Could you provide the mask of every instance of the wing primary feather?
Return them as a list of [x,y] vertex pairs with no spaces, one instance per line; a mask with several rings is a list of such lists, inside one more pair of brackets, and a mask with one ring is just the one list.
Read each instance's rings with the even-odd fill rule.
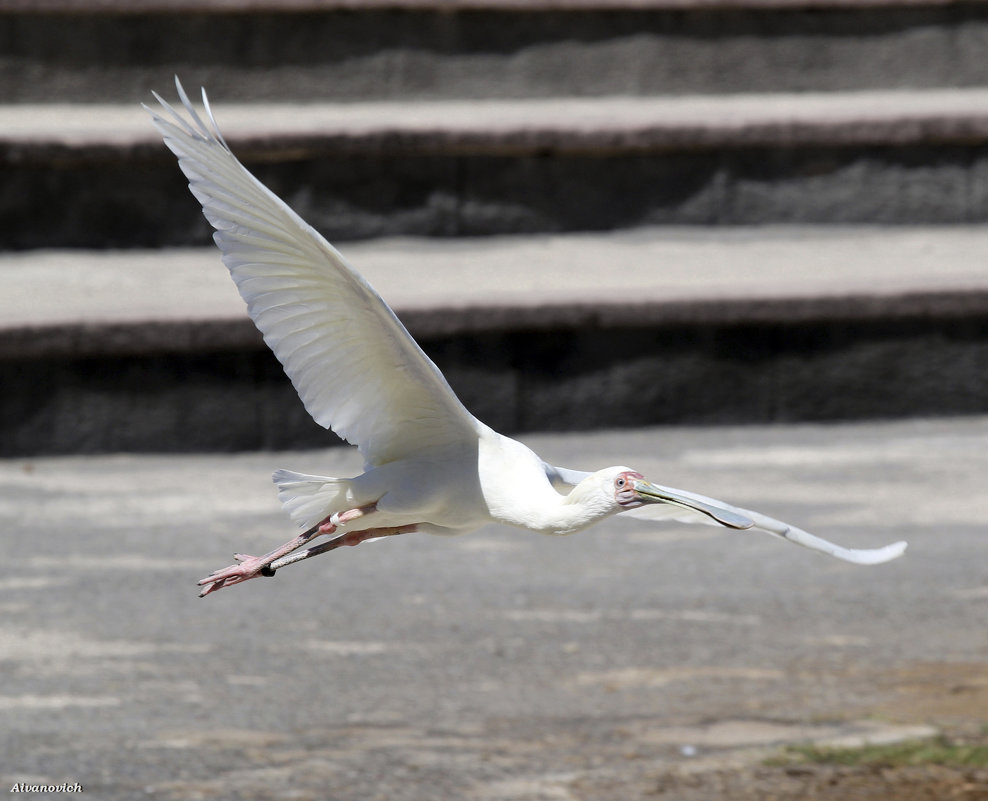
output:
[[[176,89],[180,100],[185,108],[190,114],[195,124],[199,130],[206,134],[208,138],[217,141],[194,107],[184,89],[177,75],[176,74],[175,79]],[[204,89],[202,94],[205,95]]]
[[[201,93],[202,101],[204,109],[212,125],[212,129],[218,142],[228,150],[230,149],[216,121],[211,108],[205,88],[201,87]],[[179,78],[176,75],[176,83],[180,86]]]

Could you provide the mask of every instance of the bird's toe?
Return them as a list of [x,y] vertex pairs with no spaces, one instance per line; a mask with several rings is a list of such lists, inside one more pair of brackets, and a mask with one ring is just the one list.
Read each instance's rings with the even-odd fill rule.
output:
[[266,576],[274,575],[274,571],[270,569],[269,564],[259,557],[239,553],[234,555],[238,563],[215,571],[207,577],[198,581],[197,585],[203,587],[200,597],[204,597],[210,593],[225,587],[241,583],[261,575]]

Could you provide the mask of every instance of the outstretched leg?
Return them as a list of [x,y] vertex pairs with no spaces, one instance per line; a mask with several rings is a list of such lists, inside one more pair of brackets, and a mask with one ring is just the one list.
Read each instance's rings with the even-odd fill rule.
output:
[[417,528],[416,524],[397,527],[386,527],[342,534],[325,543],[283,557],[270,564],[269,568],[272,572],[281,568],[343,546],[354,546],[369,540],[402,534],[415,532]]
[[[258,557],[239,553],[234,555],[238,563],[216,571],[209,576],[199,581],[198,585],[203,587],[199,597],[204,597],[212,592],[227,586],[232,586],[260,576],[274,576],[274,569],[270,567],[272,563],[304,545],[316,537],[335,533],[338,527],[376,510],[375,504],[332,515],[295,538],[263,556]],[[350,544],[343,541],[351,534],[346,534],[338,538],[341,544]]]

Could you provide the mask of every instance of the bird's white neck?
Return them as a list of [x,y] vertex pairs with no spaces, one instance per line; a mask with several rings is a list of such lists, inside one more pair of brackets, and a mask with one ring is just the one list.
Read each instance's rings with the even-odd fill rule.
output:
[[515,502],[501,521],[545,534],[556,535],[568,535],[584,529],[617,512],[619,508],[606,493],[601,493],[591,478],[586,480],[574,488],[569,495],[563,495],[555,490],[547,480],[536,482],[536,486],[530,488],[523,500],[515,495]]
[[564,495],[555,490],[547,478],[543,462],[534,453],[521,443],[490,431],[481,437],[480,470],[484,495],[491,517],[496,521],[542,533],[559,535],[570,534],[587,527],[619,510],[612,494],[602,487],[595,476],[589,477],[573,488],[569,495]]

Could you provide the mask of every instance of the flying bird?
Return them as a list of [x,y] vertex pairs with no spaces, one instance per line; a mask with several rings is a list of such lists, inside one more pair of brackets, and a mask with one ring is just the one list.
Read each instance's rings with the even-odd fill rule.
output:
[[[365,462],[364,473],[346,479],[278,470],[273,475],[281,502],[302,533],[264,556],[235,554],[236,563],[199,581],[201,597],[338,547],[405,533],[461,534],[494,522],[552,535],[572,534],[619,513],[710,523],[738,530],[756,529],[854,564],[878,564],[902,555],[906,542],[865,550],[844,548],[770,517],[691,492],[655,484],[629,466],[615,466],[588,473],[550,465],[522,443],[502,435],[478,420],[462,405],[435,364],[425,354],[387,304],[334,247],[241,164],[221,135],[203,89],[203,116],[195,108],[176,77],[176,86],[184,114],[153,93],[162,107],[148,110],[167,147],[174,153],[215,234],[214,239],[253,320],[288,375],[311,417],[357,447]],[[318,537],[329,537],[319,545],[309,545]]]

